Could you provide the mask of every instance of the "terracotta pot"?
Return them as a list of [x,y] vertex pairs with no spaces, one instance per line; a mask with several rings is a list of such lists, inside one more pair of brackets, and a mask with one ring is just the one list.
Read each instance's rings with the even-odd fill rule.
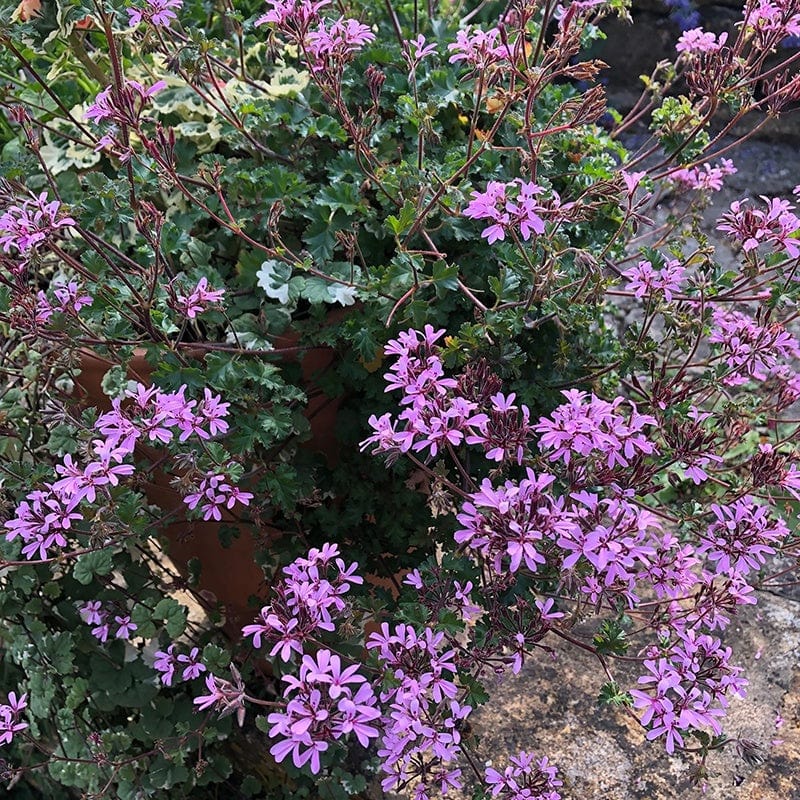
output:
[[[239,640],[242,626],[252,621],[255,611],[249,600],[253,596],[264,597],[267,589],[263,572],[256,562],[256,552],[277,542],[284,532],[267,524],[241,526],[230,513],[224,510],[221,522],[187,519],[182,495],[169,484],[174,477],[156,468],[142,488],[148,500],[168,512],[177,512],[177,518],[162,531],[168,543],[168,555],[178,571],[185,577],[189,575],[188,563],[198,558],[202,566],[198,588],[201,595],[213,606],[219,601],[225,617],[224,629],[232,639]],[[336,421],[339,401],[311,389],[306,411],[311,429],[311,438],[303,445],[323,454],[331,464],[337,460]],[[102,412],[111,406],[101,387],[103,375],[117,363],[88,350],[81,352],[81,374],[76,380],[76,395],[82,404],[93,406]],[[303,351],[302,372],[304,382],[311,384],[314,373],[331,366],[336,358],[333,350],[321,347]],[[143,349],[135,353],[128,366],[128,378],[150,386],[153,368],[147,363]],[[223,525],[240,526],[240,534],[227,548],[221,545],[219,534]],[[163,453],[146,445],[137,445],[136,456],[156,465]],[[297,341],[284,336],[277,346],[290,352]],[[207,351],[199,348],[187,353],[196,357]]]

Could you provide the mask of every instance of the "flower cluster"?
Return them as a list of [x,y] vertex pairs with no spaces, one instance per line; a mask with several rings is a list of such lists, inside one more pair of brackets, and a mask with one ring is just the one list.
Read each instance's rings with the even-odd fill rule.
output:
[[[648,572],[660,549],[675,550],[673,539],[659,539],[661,526],[657,518],[646,509],[623,498],[601,498],[584,490],[572,494],[575,501],[570,510],[572,525],[566,526],[557,544],[567,553],[562,565],[563,570],[573,569],[582,560],[592,566],[591,574],[584,575],[581,590],[593,603],[597,603],[603,594],[614,594],[633,608],[640,598],[635,593],[638,579],[648,577]],[[683,582],[671,573],[665,582]]]
[[62,548],[67,546],[67,539],[73,523],[83,519],[83,515],[73,510],[72,497],[48,483],[44,489],[32,490],[17,507],[12,518],[4,523],[7,532],[5,536],[7,541],[14,541],[18,535],[23,541],[22,554],[28,561],[38,557],[43,560],[50,558],[50,548]]
[[499,392],[489,397],[490,405],[489,412],[472,425],[477,425],[477,431],[466,436],[466,444],[482,445],[487,459],[497,462],[514,461],[518,464],[522,464],[524,455],[533,437],[533,430],[530,424],[530,411],[524,404],[518,407],[515,403],[516,396],[513,392],[508,395]]
[[245,713],[244,703],[247,698],[243,681],[239,672],[232,663],[230,667],[233,681],[220,678],[212,673],[206,675],[205,684],[209,694],[196,697],[193,702],[199,712],[213,707],[218,713],[221,718],[235,713],[239,726],[243,725]]
[[226,420],[229,404],[223,402],[206,387],[202,401],[190,400],[185,397],[186,386],[182,386],[175,392],[164,392],[157,388],[136,384],[134,388],[127,391],[125,397],[112,399],[112,410],[100,416],[94,426],[105,436],[109,447],[132,452],[137,440],[167,444],[177,438],[181,443],[193,436],[206,440],[227,432],[229,426]]
[[332,0],[280,0],[268,0],[271,9],[257,19],[254,24],[258,27],[268,24],[273,24],[279,29],[294,36],[298,36],[302,41],[310,23],[319,17],[319,11],[330,4]]
[[387,776],[382,783],[383,791],[390,791],[416,778],[422,780],[416,789],[420,797],[427,798],[430,788],[426,783],[432,776],[444,795],[449,787],[460,788],[460,769],[455,766],[460,749],[460,724],[472,711],[471,706],[461,705],[456,699],[459,690],[454,682],[456,671],[454,660],[455,650],[445,648],[445,636],[428,628],[418,631],[409,625],[399,624],[393,630],[384,622],[379,632],[371,633],[365,647],[376,652],[380,666],[392,678],[380,696],[381,703],[388,704],[388,713],[382,717],[383,730],[379,752],[383,771]]
[[320,754],[328,749],[329,743],[352,733],[365,748],[371,740],[379,736],[379,731],[373,724],[381,715],[373,689],[360,672],[358,663],[343,668],[339,656],[326,649],[321,649],[314,656],[305,655],[300,663],[299,677],[284,675],[282,680],[288,684],[283,696],[288,700],[285,711],[269,714],[268,721],[272,726],[268,735],[279,740],[269,750],[279,763],[291,752],[293,764],[299,768],[308,763],[311,772],[317,774],[321,771]]
[[102,602],[98,600],[86,602],[79,610],[80,618],[88,625],[93,626],[91,633],[101,642],[106,642],[113,629],[113,638],[128,640],[138,628],[137,624],[132,621],[129,613],[114,613],[118,610],[113,606],[104,606]]
[[747,13],[744,21],[746,26],[754,30],[761,46],[774,46],[783,39],[800,35],[800,15],[794,5],[784,0],[758,0],[753,4],[746,5]]
[[718,307],[713,313],[713,320],[708,342],[718,345],[729,371],[721,380],[729,386],[743,385],[750,380],[765,381],[771,372],[791,360],[800,358],[800,343],[778,322],[761,325],[746,313]]
[[[568,401],[555,409],[548,418],[542,418],[534,428],[541,436],[538,446],[544,451],[548,451],[547,456],[551,462],[561,461],[568,466],[578,455],[583,459],[603,459],[609,468],[626,467],[636,456],[656,453],[656,448],[643,431],[646,426],[658,424],[652,415],[640,414],[632,403],[619,396],[610,402],[600,399],[596,395],[573,389],[561,391]],[[624,405],[630,406],[630,415],[624,415],[618,411]]]
[[279,656],[284,663],[290,661],[293,653],[304,655],[303,644],[314,632],[335,630],[334,618],[345,612],[346,604],[342,598],[353,585],[363,584],[363,579],[356,573],[358,563],[348,565],[339,557],[338,545],[325,544],[321,549],[312,549],[307,557],[299,558],[283,569],[284,577],[275,588],[275,601],[261,609],[258,622],[245,626],[242,631],[244,636],[252,636],[254,648],[261,648],[262,638],[274,644],[269,656]]
[[310,0],[269,0],[271,9],[255,21],[256,26],[271,24],[291,42],[297,45],[308,61],[313,72],[331,71],[334,75],[366,45],[375,40],[375,35],[369,27],[356,19],[343,17],[333,20],[320,18],[320,10],[330,4],[330,0],[321,0],[317,2]]
[[485,415],[475,413],[477,404],[453,393],[458,383],[453,379],[445,377],[443,364],[435,344],[444,334],[444,330],[436,331],[429,324],[422,335],[413,329],[400,334],[397,340],[390,341],[384,352],[398,357],[386,375],[387,391],[400,389],[405,393],[400,403],[408,407],[399,415],[399,421],[405,425],[399,432],[389,413],[378,419],[374,414],[369,421],[376,433],[360,443],[363,450],[372,443],[376,445],[374,452],[402,452],[427,450],[435,457],[440,449],[460,445],[465,439],[465,432],[477,433],[480,425],[488,422]]
[[85,113],[85,118],[96,123],[106,121],[120,125],[136,125],[148,103],[152,97],[167,86],[165,80],[158,81],[148,88],[133,80],[126,80],[124,85],[119,91],[113,86],[109,86],[98,94],[93,103],[89,105]]
[[700,28],[694,28],[683,32],[676,45],[676,51],[689,56],[697,56],[705,53],[709,53],[719,51],[726,42],[728,37],[728,33],[723,33],[718,36],[712,32],[707,32]]
[[479,29],[468,29],[458,31],[455,42],[448,44],[448,50],[452,54],[449,59],[450,63],[464,62],[473,68],[481,70],[504,61],[509,61],[510,55],[508,47],[501,42],[501,31],[497,28],[492,28],[486,31]]
[[202,479],[196,491],[184,497],[184,501],[190,509],[194,510],[199,505],[205,521],[213,519],[218,521],[222,520],[222,508],[232,509],[237,503],[248,506],[253,497],[252,493],[242,491],[230,482],[226,474],[208,473]]
[[732,202],[729,211],[720,218],[717,229],[728,234],[733,241],[738,242],[746,253],[754,250],[763,244],[767,244],[772,248],[780,248],[791,258],[796,258],[800,253],[800,241],[794,235],[800,228],[800,219],[792,211],[794,207],[786,200],[762,196],[766,209],[754,209],[747,206],[747,200]]
[[468,218],[492,220],[491,224],[483,230],[481,236],[491,244],[505,239],[507,232],[516,238],[517,233],[527,242],[533,234],[540,235],[545,232],[545,222],[541,215],[546,210],[536,202],[535,198],[545,190],[534,183],[518,179],[508,183],[490,181],[485,192],[472,191],[472,199],[462,214]]
[[510,758],[510,764],[502,773],[492,767],[486,767],[485,778],[487,785],[491,787],[491,796],[506,800],[560,800],[561,796],[557,789],[562,786],[562,781],[558,779],[558,769],[544,757],[537,759],[534,754],[522,750],[518,755]]
[[490,394],[482,390],[497,380],[490,374],[476,366],[482,377],[480,390],[476,390],[475,381],[460,382],[445,376],[440,347],[436,344],[445,332],[426,325],[423,333],[410,329],[387,344],[385,353],[397,357],[385,375],[388,391],[400,390],[404,393],[399,405],[406,407],[395,421],[389,413],[380,416],[372,415],[368,421],[376,433],[361,442],[361,450],[374,444],[373,453],[387,453],[390,457],[399,453],[426,451],[434,458],[443,450],[463,444],[482,446],[487,459],[497,462],[514,461],[519,464],[533,436],[529,409],[524,405],[516,406],[514,393],[507,396],[500,392]]
[[[4,523],[7,541],[13,541],[18,535],[23,541],[22,553],[27,559],[51,557],[50,549],[67,547],[67,536],[75,523],[85,518],[78,508],[84,501],[93,505],[101,494],[110,499],[108,492],[134,473],[134,466],[126,461],[134,452],[137,441],[167,443],[177,437],[182,442],[193,436],[203,440],[228,430],[226,419],[229,405],[206,389],[202,401],[189,400],[185,397],[186,387],[182,386],[177,392],[169,393],[137,383],[123,398],[115,398],[112,402],[112,410],[103,414],[95,421],[93,430],[102,438],[93,438],[91,448],[94,457],[85,464],[79,464],[69,453],[55,468],[58,479],[32,492],[17,506],[13,518]],[[253,496],[226,483],[224,492],[219,486],[210,495],[203,494],[211,517],[223,501],[229,508],[238,501],[246,504]]]
[[161,683],[166,686],[172,686],[176,674],[176,670],[180,669],[180,676],[179,680],[184,681],[192,680],[198,677],[203,673],[207,671],[205,665],[200,661],[199,648],[193,647],[188,654],[175,654],[176,644],[170,644],[165,651],[156,651],[153,666],[158,673]]
[[357,52],[367,44],[375,40],[375,35],[370,28],[357,20],[340,17],[328,26],[328,22],[324,20],[320,22],[318,27],[309,33],[306,42],[308,51],[313,58],[312,67],[316,69],[322,69],[325,64],[335,62],[343,63],[347,61]]
[[15,734],[28,728],[28,724],[20,720],[23,711],[27,708],[27,694],[22,694],[18,699],[15,692],[8,692],[7,703],[0,704],[0,746],[11,743]]
[[176,10],[180,10],[183,5],[183,0],[144,0],[144,6],[133,6],[126,9],[129,19],[129,24],[132,28],[143,21],[155,27],[169,27],[172,21],[177,19]]
[[11,205],[0,216],[0,246],[5,254],[12,253],[22,258],[16,269],[21,270],[26,266],[31,255],[45,242],[63,230],[77,225],[73,218],[64,214],[61,203],[57,200],[48,201],[47,192],[43,192],[35,198],[23,201],[20,205]]
[[633,290],[636,298],[650,297],[657,298],[663,297],[666,301],[671,302],[674,295],[681,292],[686,270],[680,260],[674,259],[667,259],[661,268],[654,267],[651,261],[645,260],[639,261],[636,266],[621,273],[629,282],[629,288]]
[[41,324],[47,324],[55,312],[70,316],[77,316],[82,308],[92,305],[93,299],[77,281],[72,281],[53,284],[53,293],[56,302],[49,301],[44,291],[38,291],[37,297],[36,323]]
[[222,302],[225,293],[224,289],[215,290],[209,288],[207,278],[202,277],[188,295],[172,293],[168,299],[169,306],[189,319],[194,319],[200,314],[206,311],[210,305]]
[[775,554],[774,546],[784,541],[789,534],[789,528],[781,518],[774,519],[768,506],[757,503],[753,497],[747,496],[727,506],[712,504],[711,509],[716,519],[708,528],[702,542],[696,552],[714,563],[714,572],[719,575],[746,575],[752,571],[757,571],[765,562],[766,556]]
[[722,158],[718,165],[714,166],[708,163],[693,167],[676,169],[668,177],[682,188],[692,190],[721,191],[724,177],[734,174],[738,171],[731,160]]
[[571,533],[574,523],[570,514],[566,511],[563,498],[554,498],[549,491],[556,478],[546,473],[536,474],[528,467],[527,477],[518,483],[507,481],[500,487],[494,488],[488,478],[483,481],[480,491],[471,494],[457,518],[462,527],[454,533],[456,543],[468,546],[490,562],[495,572],[501,572],[504,568],[513,573],[519,570],[523,562],[530,571],[535,572],[539,566],[546,563],[545,553],[559,539]]
[[667,753],[673,753],[676,746],[684,747],[682,733],[691,729],[708,729],[715,735],[721,733],[720,718],[724,716],[729,703],[727,696],[730,692],[743,697],[746,681],[740,677],[741,668],[730,665],[731,649],[723,647],[719,640],[705,634],[698,634],[691,629],[681,635],[665,654],[643,661],[647,674],[639,678],[638,683],[646,689],[631,689],[634,707],[642,711],[641,723],[649,727],[647,738],[651,740],[664,736]]

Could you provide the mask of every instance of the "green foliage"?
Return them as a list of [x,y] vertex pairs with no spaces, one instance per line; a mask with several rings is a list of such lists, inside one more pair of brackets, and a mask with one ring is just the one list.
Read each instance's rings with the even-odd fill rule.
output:
[[598,630],[593,637],[593,643],[598,652],[602,654],[623,655],[627,652],[628,646],[627,635],[620,621],[614,620],[605,620],[601,622]]
[[601,704],[605,704],[620,707],[624,707],[632,705],[632,699],[629,693],[621,690],[615,681],[608,681],[602,685],[598,696],[598,700]]

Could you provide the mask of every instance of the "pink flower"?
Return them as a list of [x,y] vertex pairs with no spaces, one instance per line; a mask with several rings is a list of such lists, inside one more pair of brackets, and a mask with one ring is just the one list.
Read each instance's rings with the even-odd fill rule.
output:
[[630,173],[623,169],[620,173],[623,179],[628,195],[633,196],[642,179],[648,174],[645,171],[641,172],[634,172]]
[[156,27],[169,27],[172,21],[177,18],[174,9],[182,8],[183,0],[145,0],[144,7],[127,7],[126,12],[129,16],[129,25],[133,27],[139,24],[142,20]]
[[455,42],[448,45],[448,49],[452,54],[448,60],[451,64],[463,61],[472,67],[479,69],[484,69],[492,64],[508,60],[509,56],[508,48],[500,42],[500,29],[491,27],[488,31],[468,29],[458,31]]
[[27,257],[41,245],[63,229],[77,225],[74,219],[63,214],[61,204],[58,200],[48,201],[46,192],[42,192],[37,198],[23,201],[21,205],[10,205],[0,217],[0,246],[5,254],[16,250],[27,262]]
[[532,572],[536,572],[539,566],[546,563],[545,551],[575,526],[572,516],[564,507],[563,498],[552,497],[549,488],[556,478],[546,473],[536,474],[528,467],[527,477],[518,483],[507,481],[501,486],[495,488],[489,479],[484,479],[479,492],[472,493],[457,518],[461,526],[453,535],[457,544],[465,544],[488,560],[496,573],[517,572],[523,565]]
[[[538,446],[544,451],[551,451],[547,456],[550,461],[562,460],[567,465],[577,457],[603,457],[609,469],[619,466],[628,466],[629,460],[640,454],[647,455],[657,452],[655,447],[642,431],[646,426],[658,424],[653,416],[638,413],[634,404],[617,397],[612,403],[578,390],[566,390],[562,392],[568,401],[555,409],[548,418],[542,417],[534,429],[542,435]],[[630,417],[623,415],[618,410],[623,404],[631,406]]]
[[709,162],[697,167],[677,169],[671,173],[668,178],[682,187],[693,190],[720,191],[723,186],[723,178],[728,175],[734,174],[738,171],[730,159],[722,159],[719,165],[712,167]]
[[218,677],[210,673],[206,677],[205,682],[210,694],[193,699],[198,711],[204,710],[213,706],[219,713],[220,717],[235,714],[239,725],[243,726],[245,715],[245,708],[246,692],[241,676],[235,666],[231,664],[230,669],[233,680],[229,681]]
[[722,379],[725,384],[731,386],[743,385],[751,379],[765,382],[771,370],[792,359],[800,358],[800,342],[777,322],[761,325],[745,313],[728,309],[719,308],[714,311],[709,343],[718,345],[729,371]]
[[621,273],[629,282],[629,287],[637,298],[662,296],[669,302],[673,300],[673,295],[680,292],[686,269],[678,259],[665,260],[663,267],[655,269],[650,261],[641,261],[635,266]]
[[197,491],[184,497],[184,501],[189,508],[193,510],[199,505],[205,521],[213,519],[218,521],[222,519],[222,508],[226,507],[230,510],[237,503],[247,506],[253,497],[252,493],[242,491],[228,482],[228,478],[223,474],[208,473],[199,484]]
[[785,37],[791,37],[800,35],[800,14],[789,4],[780,0],[773,2],[769,0],[757,0],[754,6],[747,5],[748,14],[745,18],[746,27],[754,29],[759,42],[763,45],[771,42],[774,46]]
[[224,703],[225,697],[218,686],[216,677],[210,672],[205,679],[206,688],[209,692],[208,695],[196,697],[193,701],[199,711],[205,710],[211,707]]
[[187,295],[178,294],[168,300],[171,307],[178,312],[190,319],[196,318],[198,314],[205,312],[211,304],[220,303],[225,293],[225,289],[214,290],[208,288],[208,278],[202,277],[192,291]]
[[331,4],[331,0],[298,0],[267,0],[272,7],[268,12],[257,19],[254,24],[258,27],[267,24],[273,24],[283,32],[293,37],[299,33],[301,38],[308,28],[309,24],[319,18],[319,10]]
[[310,32],[307,37],[308,52],[316,59],[312,64],[312,68],[316,70],[322,69],[325,62],[335,61],[342,63],[350,60],[354,54],[370,42],[375,41],[375,35],[370,28],[357,20],[341,17],[328,28],[327,21],[321,21],[316,30]]
[[533,800],[560,800],[561,796],[557,790],[563,784],[558,778],[557,768],[551,765],[545,756],[537,761],[533,754],[523,751],[510,759],[510,764],[502,773],[492,767],[486,767],[484,778],[487,786],[491,787],[492,797],[499,797],[510,800],[522,800],[526,798]]
[[166,651],[157,651],[155,654],[154,669],[161,673],[159,677],[163,685],[167,686],[171,686],[175,674],[176,662],[176,658],[174,654],[175,645],[171,644]]
[[423,59],[437,51],[437,47],[436,43],[426,44],[426,38],[423,34],[419,34],[415,39],[406,40],[403,45],[403,53],[411,69],[415,69],[416,67]]
[[165,81],[158,81],[148,88],[134,80],[126,80],[125,84],[119,92],[112,86],[107,87],[96,96],[95,100],[87,109],[84,116],[88,120],[98,123],[105,120],[118,124],[136,125],[149,101],[153,96],[167,86]]
[[115,623],[119,626],[115,634],[115,638],[123,639],[127,640],[131,638],[131,634],[137,630],[138,626],[131,621],[130,615],[125,615],[123,616],[115,616],[114,619]]
[[177,655],[177,662],[187,665],[183,669],[181,677],[185,681],[191,680],[200,676],[206,669],[205,665],[199,660],[199,648],[193,647],[188,655],[184,654]]
[[775,547],[789,535],[789,530],[782,518],[774,518],[767,506],[757,504],[754,498],[748,496],[730,505],[723,506],[712,504],[711,509],[716,519],[708,528],[701,544],[697,549],[697,553],[706,555],[713,563],[716,574],[740,575],[745,577],[749,572],[758,570],[765,562],[765,556],[775,554]]
[[721,49],[727,40],[729,34],[725,33],[720,34],[718,39],[713,32],[706,32],[701,28],[696,28],[690,30],[684,31],[677,43],[676,48],[677,52],[685,54],[689,56],[696,56],[704,53],[715,52]]
[[767,210],[753,209],[746,206],[747,200],[733,202],[730,207],[730,211],[722,216],[718,222],[717,229],[728,234],[730,238],[742,245],[742,249],[747,253],[756,249],[762,244],[769,244],[774,248],[780,248],[791,258],[796,258],[800,253],[800,241],[794,236],[800,229],[800,219],[793,212],[794,207],[786,200],[761,196]]
[[540,235],[545,232],[545,223],[541,215],[547,211],[533,199],[543,192],[543,188],[532,182],[526,182],[518,179],[506,184],[490,180],[484,193],[472,191],[472,199],[462,214],[468,218],[489,220],[493,223],[484,229],[481,235],[491,244],[499,240],[504,240],[507,232],[518,231],[523,240],[528,241],[533,234]]
[[15,692],[8,692],[7,703],[0,705],[0,746],[11,743],[15,734],[29,727],[27,723],[20,721],[20,717],[22,713],[27,707],[27,693],[23,694],[18,698]]

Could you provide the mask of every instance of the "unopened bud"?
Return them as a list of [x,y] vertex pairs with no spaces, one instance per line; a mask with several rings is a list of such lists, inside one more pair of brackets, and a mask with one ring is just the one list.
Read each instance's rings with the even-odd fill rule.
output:
[[385,73],[371,64],[367,67],[366,74],[367,86],[374,106],[378,104],[382,87],[386,79]]

